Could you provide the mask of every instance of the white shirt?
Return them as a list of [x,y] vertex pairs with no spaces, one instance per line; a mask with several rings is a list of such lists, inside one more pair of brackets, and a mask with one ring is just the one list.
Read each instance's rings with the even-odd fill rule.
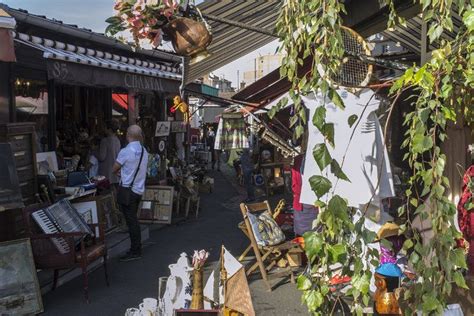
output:
[[89,164],[90,162],[91,166],[89,170],[89,177],[94,177],[98,175],[99,163],[98,159],[93,155],[90,155],[89,160]]
[[[309,124],[308,148],[306,153],[305,162],[302,178],[302,190],[300,202],[306,204],[312,204],[318,199],[311,189],[309,178],[313,175],[323,175],[331,181],[336,194],[348,199],[349,206],[359,207],[368,203],[371,197],[375,193],[373,204],[379,205],[382,198],[394,196],[393,182],[391,173],[389,157],[384,144],[382,132],[378,119],[375,113],[379,106],[379,101],[375,99],[374,93],[370,90],[364,90],[358,96],[340,89],[338,93],[344,101],[346,109],[342,110],[337,107],[329,100],[324,101],[322,95],[302,97],[304,104],[311,112],[309,117],[313,117],[316,108],[325,103],[327,122],[334,123],[335,135],[335,149],[328,144],[327,147],[331,155],[340,164],[345,155],[345,160],[342,169],[351,181],[337,180],[326,168],[322,173],[319,169],[313,156],[313,149],[315,145],[324,142],[324,137],[313,124]],[[355,131],[352,141],[350,140],[355,124],[350,129],[347,118],[355,114],[361,120]],[[379,186],[376,190],[379,176],[380,180]],[[325,203],[327,197],[321,197]]]
[[143,195],[145,188],[145,183],[147,170],[148,158],[148,154],[144,147],[143,148],[140,142],[137,141],[129,143],[125,148],[123,148],[119,153],[116,161],[121,165],[121,185],[128,188],[131,184],[139,162],[141,154],[142,148],[144,151],[141,163],[137,175],[133,184],[132,191],[137,194]]

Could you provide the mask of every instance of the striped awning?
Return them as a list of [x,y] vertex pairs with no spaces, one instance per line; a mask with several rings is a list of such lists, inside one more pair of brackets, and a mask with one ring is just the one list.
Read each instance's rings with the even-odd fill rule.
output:
[[[269,43],[275,40],[275,37],[241,28],[224,23],[208,20],[206,21],[210,24],[213,39],[208,49],[210,56],[201,61],[191,65],[187,64],[185,68],[185,83],[191,82]],[[230,0],[217,1],[207,0],[198,5],[199,10],[205,15],[211,15],[270,31],[274,30],[281,5],[281,1],[261,1],[251,0],[247,1],[239,0],[234,1]]]
[[167,79],[181,80],[181,69],[167,65],[118,55],[107,52],[92,49],[52,40],[42,38],[21,33],[15,33],[15,41],[39,50],[43,52],[43,58],[56,60],[114,70],[135,74]]
[[[398,25],[392,30],[385,30],[382,34],[399,43],[404,47],[414,53],[421,54],[422,39],[422,19],[421,15],[418,15],[406,21],[406,26]],[[440,38],[451,41],[456,37],[463,22],[461,17],[456,12],[452,11],[453,30],[452,32],[444,31]],[[428,46],[428,51],[440,48],[440,39]]]

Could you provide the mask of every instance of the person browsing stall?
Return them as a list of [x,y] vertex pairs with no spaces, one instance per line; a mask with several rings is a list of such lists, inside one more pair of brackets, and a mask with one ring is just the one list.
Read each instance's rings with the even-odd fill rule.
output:
[[119,180],[118,176],[111,171],[115,162],[121,147],[120,141],[116,133],[119,128],[119,122],[115,119],[112,120],[107,122],[105,132],[105,137],[101,139],[98,153],[99,167],[98,173],[103,176],[107,177],[110,183],[115,186],[118,184]]
[[121,179],[119,185],[117,200],[120,211],[124,214],[125,220],[129,230],[131,244],[129,252],[119,259],[121,261],[127,261],[136,260],[141,258],[141,232],[137,217],[138,206],[145,191],[145,186],[148,158],[148,153],[142,144],[143,140],[143,136],[141,128],[137,125],[133,125],[128,128],[126,137],[128,145],[120,151],[113,167],[113,172],[120,175]]

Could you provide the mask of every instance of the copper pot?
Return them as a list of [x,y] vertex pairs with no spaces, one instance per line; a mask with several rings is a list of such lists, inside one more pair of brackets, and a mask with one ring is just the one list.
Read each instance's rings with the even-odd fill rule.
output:
[[206,47],[212,42],[212,36],[203,22],[196,21],[189,18],[181,17],[170,21],[163,29],[166,35],[171,39],[175,52],[180,55],[194,57],[197,55],[206,51]]

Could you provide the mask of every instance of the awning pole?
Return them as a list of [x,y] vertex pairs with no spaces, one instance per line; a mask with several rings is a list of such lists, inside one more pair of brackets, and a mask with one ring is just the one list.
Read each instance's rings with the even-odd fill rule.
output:
[[279,37],[276,33],[267,29],[255,27],[250,25],[239,22],[225,18],[209,14],[206,14],[202,13],[202,16],[207,19],[210,20],[226,24],[255,32],[277,38]]

